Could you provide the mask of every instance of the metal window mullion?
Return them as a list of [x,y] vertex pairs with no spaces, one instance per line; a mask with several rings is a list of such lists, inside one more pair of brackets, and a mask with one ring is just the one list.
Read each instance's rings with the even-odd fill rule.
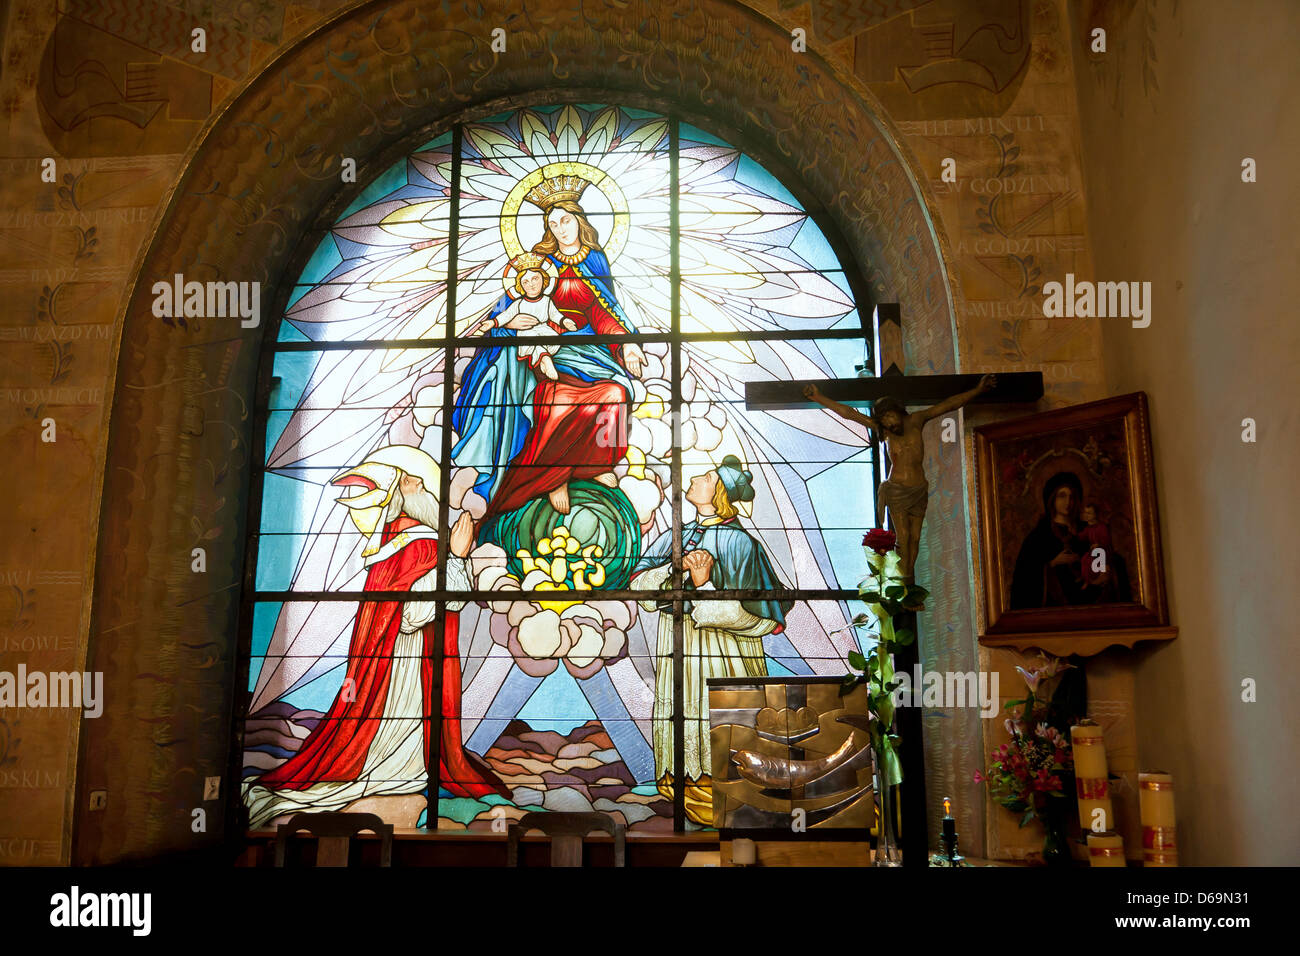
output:
[[[410,599],[410,590],[314,591],[253,592],[254,602],[326,602],[355,603],[405,601]],[[856,600],[859,592],[853,588],[779,589],[738,588],[710,590],[710,600],[752,600],[777,599],[799,602]],[[501,591],[459,590],[421,592],[421,598],[426,601],[446,600],[450,601],[487,602],[501,600]],[[645,600],[645,592],[632,588],[600,590],[601,600],[620,601]],[[554,591],[530,590],[511,591],[511,600],[541,601],[554,599]],[[663,601],[690,600],[694,592],[689,587],[681,590],[669,588],[658,592]]]
[[[782,329],[685,332],[643,331],[632,333],[583,334],[583,344],[609,345],[631,342],[641,344],[671,342],[676,339],[685,342],[717,342],[866,340],[869,357],[875,352],[871,339],[858,329],[823,328],[819,329]],[[432,344],[429,339],[354,339],[327,341],[287,341],[273,343],[275,352],[306,352],[433,349],[450,340],[461,348],[483,348],[484,336],[459,336],[449,335]],[[567,332],[536,337],[529,340],[539,344],[563,345],[573,341]]]
[[[444,353],[441,440],[441,461],[439,473],[436,585],[438,592],[447,591],[447,563],[450,553],[449,502],[451,474],[451,423],[454,400],[453,392],[456,351],[454,335],[456,319],[457,293],[456,281],[458,264],[462,128],[458,123],[452,131],[451,205],[449,231]],[[447,613],[446,601],[437,601],[434,626],[435,640],[429,721],[430,745],[426,770],[427,784],[426,828],[438,829],[442,737]]]
[[[670,115],[669,122],[670,203],[670,366],[672,426],[671,457],[672,527],[672,569],[671,586],[679,594],[682,587],[682,464],[680,430],[681,384],[680,294],[679,143],[679,122],[676,115]],[[673,677],[673,831],[685,830],[685,773],[684,602],[678,598],[673,601],[673,653],[671,662]]]

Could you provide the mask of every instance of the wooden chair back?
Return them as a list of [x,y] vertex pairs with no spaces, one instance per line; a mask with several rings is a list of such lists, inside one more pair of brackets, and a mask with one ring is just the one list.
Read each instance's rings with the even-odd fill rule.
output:
[[625,866],[625,825],[617,822],[608,814],[597,812],[530,812],[511,824],[508,831],[508,866],[515,867],[519,865],[519,843],[522,836],[530,830],[540,830],[551,838],[551,867],[582,867],[583,840],[593,829],[608,832],[614,837],[614,867]]
[[299,813],[277,827],[275,851],[275,867],[285,867],[289,839],[301,831],[311,832],[317,839],[316,867],[347,867],[352,838],[363,831],[372,831],[381,838],[380,866],[390,867],[394,825],[385,823],[374,813],[320,812],[316,813]]

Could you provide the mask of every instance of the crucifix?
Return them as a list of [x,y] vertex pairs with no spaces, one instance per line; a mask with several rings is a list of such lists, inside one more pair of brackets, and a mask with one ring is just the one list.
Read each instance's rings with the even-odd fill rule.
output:
[[[898,542],[900,568],[906,581],[911,582],[929,487],[921,465],[923,454],[922,430],[926,422],[970,403],[995,404],[1036,402],[1043,394],[1042,372],[1014,372],[982,376],[974,374],[906,375],[902,370],[904,363],[900,306],[894,302],[875,307],[876,359],[865,370],[877,370],[879,375],[826,381],[754,382],[746,385],[746,407],[753,409],[796,409],[821,404],[844,417],[867,425],[873,437],[893,453],[888,478],[881,486],[878,503],[886,505]],[[904,780],[909,784],[900,793],[905,824],[902,833],[905,866],[926,866],[928,859],[923,751],[920,746],[901,747]],[[901,708],[897,718],[903,741],[922,741],[921,709]],[[907,673],[919,659],[919,640],[899,650],[894,667]],[[903,615],[895,624],[918,633],[914,612]],[[871,413],[863,413],[852,406],[872,405]],[[907,407],[929,406],[911,414]]]
[[[760,382],[746,384],[747,408],[780,409],[805,408],[818,403],[846,419],[866,425],[876,443],[884,446],[890,473],[879,489],[879,503],[887,507],[889,520],[896,535],[903,579],[911,584],[929,488],[922,464],[924,455],[923,426],[929,421],[946,415],[969,403],[991,403],[1034,402],[1043,395],[1042,372],[1018,372],[981,376],[973,374],[905,376],[900,311],[897,303],[877,305],[875,314],[878,342],[875,365],[882,370],[878,376],[824,381]],[[873,408],[869,414],[854,408],[869,402]],[[909,413],[908,407],[928,406]]]

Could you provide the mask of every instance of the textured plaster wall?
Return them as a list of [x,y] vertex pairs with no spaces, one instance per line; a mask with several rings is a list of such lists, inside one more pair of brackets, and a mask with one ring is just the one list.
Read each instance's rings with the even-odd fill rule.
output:
[[[1140,652],[1134,679],[1142,767],[1175,774],[1181,861],[1193,865],[1294,865],[1300,862],[1300,825],[1294,812],[1300,699],[1290,681],[1300,600],[1293,578],[1300,561],[1300,510],[1294,484],[1300,461],[1297,440],[1300,256],[1295,219],[1300,200],[1295,158],[1300,148],[1296,109],[1300,80],[1292,66],[1300,43],[1300,7],[1286,0],[1238,4],[1149,2],[1079,11],[1075,31],[1108,28],[1111,55],[1078,57],[1078,83],[1091,233],[1098,278],[1151,281],[1154,311],[1149,329],[1107,323],[1102,333],[1108,389],[1112,392],[1148,391],[1172,621],[1181,627],[1176,642]],[[1258,182],[1242,183],[1242,159],[1257,162]],[[1256,421],[1256,443],[1241,441],[1246,417]],[[1257,681],[1256,702],[1243,701],[1243,680]]]

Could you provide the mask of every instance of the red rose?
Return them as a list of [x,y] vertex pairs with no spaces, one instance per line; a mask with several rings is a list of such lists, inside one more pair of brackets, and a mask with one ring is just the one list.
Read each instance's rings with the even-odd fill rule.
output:
[[865,547],[869,547],[878,554],[883,554],[894,549],[896,545],[896,536],[894,532],[884,529],[872,529],[865,534],[862,543]]

